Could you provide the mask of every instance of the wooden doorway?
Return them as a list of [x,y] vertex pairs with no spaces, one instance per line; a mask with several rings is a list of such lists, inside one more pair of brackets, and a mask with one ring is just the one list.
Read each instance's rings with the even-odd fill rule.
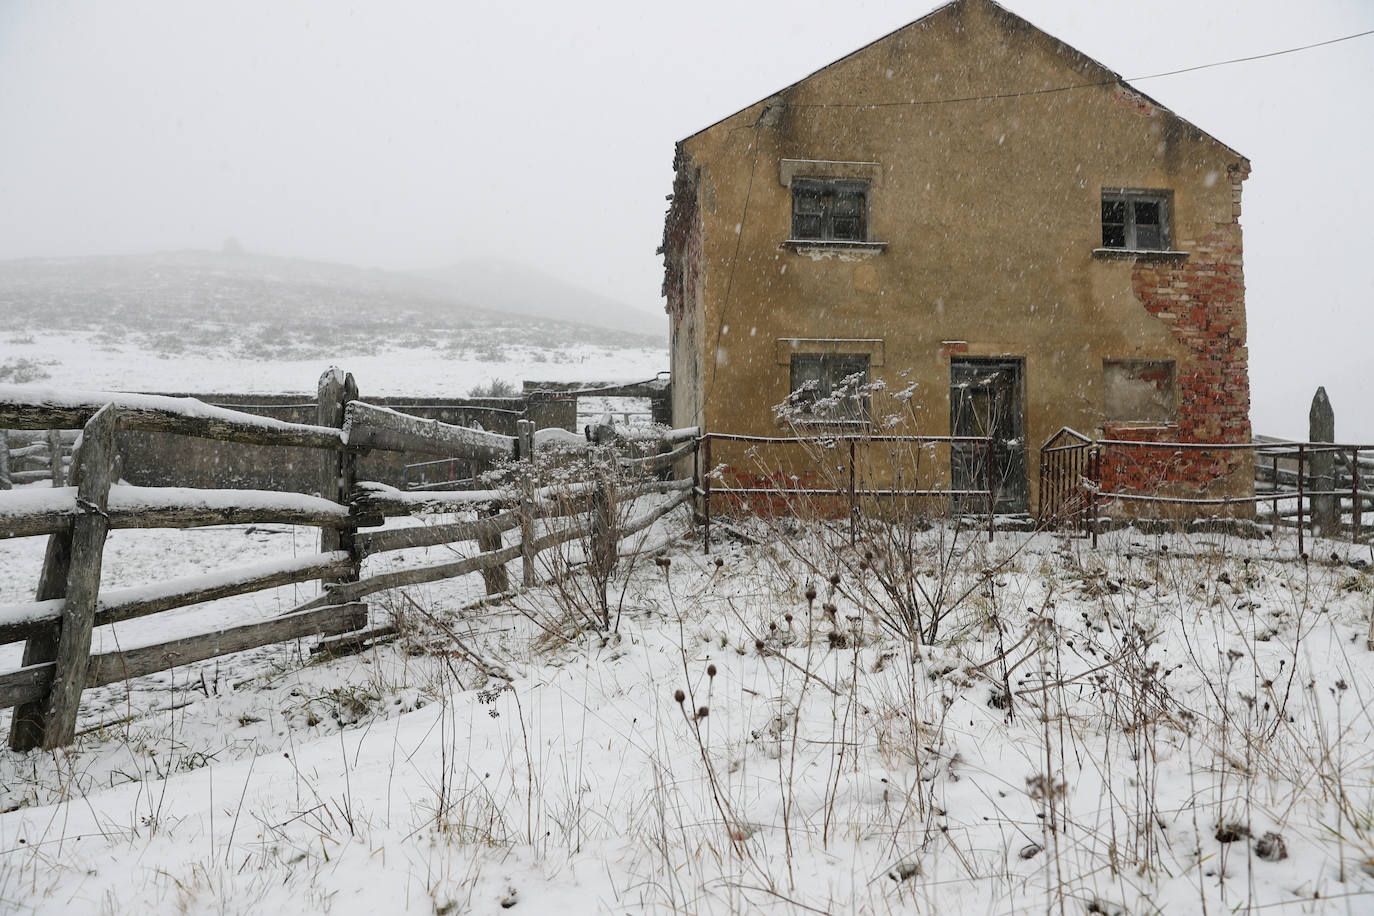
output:
[[[992,481],[997,512],[1027,512],[1028,500],[1024,430],[1024,359],[959,357],[951,360],[950,404],[951,414],[951,436],[993,437],[995,441]],[[981,490],[988,486],[987,446],[982,443],[963,443],[952,446],[951,481],[953,490]],[[956,499],[956,506],[984,512],[987,505],[980,499]]]

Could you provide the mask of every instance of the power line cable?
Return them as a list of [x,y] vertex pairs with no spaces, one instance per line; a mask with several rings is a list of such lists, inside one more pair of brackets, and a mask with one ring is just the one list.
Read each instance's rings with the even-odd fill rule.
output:
[[1228,65],[1270,58],[1331,45],[1374,34],[1374,29],[1364,31],[1302,46],[1190,67],[1132,78],[1131,82],[1175,75]]

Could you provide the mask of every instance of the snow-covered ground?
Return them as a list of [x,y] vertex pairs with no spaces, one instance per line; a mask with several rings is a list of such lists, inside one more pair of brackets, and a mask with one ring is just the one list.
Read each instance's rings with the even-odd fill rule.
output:
[[[1374,582],[1369,549],[1321,541],[1304,562],[1291,543],[1114,532],[1096,550],[1065,536],[999,533],[994,544],[938,527],[902,544],[849,548],[846,531],[740,521],[704,556],[681,511],[654,526],[646,546],[666,545],[667,567],[641,557],[611,588],[618,632],[556,636],[580,603],[574,587],[543,586],[491,607],[469,608],[482,589],[478,576],[377,597],[374,616],[400,615],[403,637],[355,656],[317,663],[293,645],[192,667],[126,694],[115,686],[89,707],[78,744],[67,752],[0,756],[0,909],[19,913],[516,912],[1360,913],[1374,911],[1374,664],[1364,646]],[[105,572],[108,585],[314,550],[314,533],[263,528],[115,534]],[[882,623],[904,600],[879,584],[903,565],[944,612],[936,638],[918,646]],[[0,541],[0,603],[24,599],[34,580],[42,544]],[[304,594],[254,596],[212,606],[224,619],[270,613]]]
[[0,369],[10,367],[16,377],[0,377],[0,381],[38,381],[45,385],[71,389],[206,393],[298,393],[314,395],[319,374],[331,363],[354,373],[363,396],[463,397],[474,387],[497,379],[519,385],[525,379],[548,381],[638,381],[652,378],[668,368],[666,347],[627,348],[586,344],[537,346],[517,343],[495,347],[486,343],[479,351],[439,345],[428,347],[404,346],[382,339],[366,347],[332,349],[328,357],[246,360],[243,354],[209,348],[151,350],[140,342],[112,342],[96,332],[79,332],[0,334]]

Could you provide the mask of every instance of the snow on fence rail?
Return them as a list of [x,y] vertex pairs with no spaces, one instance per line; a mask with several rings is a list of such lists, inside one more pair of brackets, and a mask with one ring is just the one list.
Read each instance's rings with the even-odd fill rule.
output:
[[119,429],[172,433],[247,444],[293,446],[323,449],[336,449],[345,444],[341,429],[287,422],[210,405],[193,398],[106,392],[66,391],[38,386],[0,384],[0,429],[81,429],[103,406],[115,407]]
[[[0,708],[14,707],[9,744],[18,750],[71,743],[83,690],[239,651],[310,636],[354,633],[368,627],[367,596],[388,589],[482,572],[488,594],[508,590],[507,563],[520,558],[525,585],[533,585],[536,554],[576,539],[605,562],[613,562],[620,542],[693,498],[693,480],[647,480],[632,491],[667,496],[647,511],[620,521],[606,508],[629,493],[616,483],[625,474],[661,471],[696,450],[698,429],[674,430],[653,439],[605,427],[583,437],[535,431],[530,421],[520,421],[515,438],[428,420],[359,402],[353,376],[331,368],[320,378],[316,425],[284,422],[212,406],[191,398],[57,390],[33,386],[0,385],[0,430],[81,430],[80,436],[44,432],[47,442],[76,441],[70,486],[0,491],[0,539],[44,535],[51,539],[33,602],[0,607],[0,644],[25,640],[22,668],[0,673]],[[315,448],[321,451],[320,496],[251,490],[132,487],[115,483],[116,429],[168,432],[226,442]],[[132,588],[99,590],[105,538],[110,529],[225,525],[252,522],[315,526],[321,528],[321,552]],[[587,454],[600,468],[592,480],[550,487],[433,493],[408,492],[355,480],[356,457],[369,450],[428,452],[486,462],[532,458],[536,449]],[[324,593],[275,618],[125,651],[90,654],[92,628],[250,592],[319,580]],[[479,553],[463,559],[363,576],[363,559],[377,553],[475,540]],[[467,513],[470,518],[411,528],[382,528],[388,517]],[[618,441],[638,454],[610,459],[594,442]],[[1,470],[8,472],[9,442],[0,442]],[[16,434],[21,459],[30,455],[27,437]],[[507,546],[502,535],[517,530],[520,538]]]

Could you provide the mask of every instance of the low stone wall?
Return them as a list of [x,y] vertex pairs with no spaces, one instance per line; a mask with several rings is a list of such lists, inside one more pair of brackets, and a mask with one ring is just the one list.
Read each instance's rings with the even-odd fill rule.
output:
[[[323,464],[319,450],[255,446],[167,434],[124,431],[117,436],[122,478],[132,485],[210,488],[246,488],[308,493],[318,493]],[[576,399],[482,398],[478,399],[393,398],[364,398],[368,403],[447,423],[466,426],[476,420],[486,430],[514,436],[518,419],[533,419],[537,428],[557,427],[576,430]],[[219,394],[188,395],[210,404],[295,423],[316,424],[316,406],[308,396]],[[402,487],[405,465],[440,459],[445,456],[377,451],[360,457],[357,467],[357,478]]]

